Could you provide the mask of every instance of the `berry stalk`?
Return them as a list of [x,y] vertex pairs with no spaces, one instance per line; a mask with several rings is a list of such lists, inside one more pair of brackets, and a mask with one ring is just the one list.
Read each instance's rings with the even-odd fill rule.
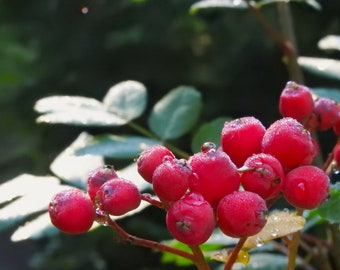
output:
[[237,258],[239,252],[247,239],[247,237],[242,237],[244,238],[240,238],[237,244],[234,248],[227,261],[224,267],[224,270],[231,270]]

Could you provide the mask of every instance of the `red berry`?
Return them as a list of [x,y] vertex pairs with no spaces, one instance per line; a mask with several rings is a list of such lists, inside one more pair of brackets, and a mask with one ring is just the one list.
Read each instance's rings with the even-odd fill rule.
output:
[[338,123],[340,119],[340,110],[336,102],[333,100],[326,98],[318,98],[315,103],[314,112],[316,115],[318,119],[318,130],[322,131],[330,129]]
[[283,117],[291,117],[301,122],[312,114],[314,107],[314,103],[313,99],[312,94],[309,88],[303,85],[300,85],[293,81],[289,81],[286,85],[281,94],[279,102],[279,110]]
[[163,163],[164,158],[169,159],[175,158],[174,154],[167,148],[165,146],[159,145],[154,145],[147,148],[142,152],[137,161],[138,171],[141,176],[147,181],[151,183],[152,183],[152,176],[157,166],[158,166]]
[[118,176],[113,167],[113,166],[109,165],[105,165],[103,166],[95,169],[89,173],[87,184],[87,191],[92,201],[93,199],[94,201],[97,192],[102,185],[109,180],[116,178],[118,178]]
[[240,184],[240,176],[237,170],[237,168],[226,153],[219,150],[212,149],[207,152],[200,152],[195,154],[189,158],[189,164],[192,170],[192,174],[189,179],[189,188],[191,191],[200,193],[213,207],[216,207],[220,199],[226,195],[238,189]]
[[122,215],[130,211],[136,209],[140,205],[141,199],[140,193],[136,185],[132,182],[128,180],[121,178],[115,178],[103,184],[97,193],[96,198],[96,202],[101,210],[106,212],[111,215],[115,215],[117,216]]
[[337,143],[334,148],[333,150],[334,160],[336,161],[338,168],[340,165],[340,143]]
[[309,165],[296,168],[287,173],[285,180],[284,189],[284,195],[286,199],[289,203],[295,207],[305,209],[312,209],[318,206],[328,197],[329,191],[329,179],[326,173],[318,167]]
[[192,193],[187,195],[175,202],[168,210],[166,217],[166,224],[169,231],[175,239],[189,245],[199,245],[207,241],[213,232],[215,225],[215,218],[213,210],[209,203],[198,193]]
[[86,232],[90,229],[94,221],[96,216],[94,207],[92,202],[90,198],[82,191],[78,189],[74,188],[74,189],[65,190],[60,192],[53,196],[49,204],[48,210],[49,214],[52,224],[60,230],[66,233],[71,234],[78,234]]
[[241,183],[244,189],[258,194],[266,200],[275,198],[279,195],[283,186],[284,180],[284,172],[281,163],[274,157],[268,154],[260,153],[262,154],[256,154],[248,158],[245,162],[244,166],[239,170],[242,172],[241,179]]
[[227,195],[222,199],[218,205],[217,209],[217,213],[218,223],[220,228],[223,233],[229,236],[238,238],[242,237],[246,237],[257,234],[259,232],[260,232],[266,223],[266,214],[268,210],[265,202],[262,197],[255,193],[247,191],[236,191],[231,194]]
[[171,202],[176,201],[182,197],[185,194],[189,187],[189,177],[192,173],[190,168],[186,160],[181,160],[173,159],[162,163],[162,164],[157,167],[153,175],[152,181],[153,189],[156,195],[164,202]]
[[253,154],[261,152],[261,143],[263,136],[265,132],[265,128],[259,120],[253,117],[243,117],[225,123],[223,127],[221,137],[221,144],[223,151],[227,153],[235,164],[238,167],[242,166],[246,159]]
[[277,158],[281,163],[285,170],[289,170],[302,165],[310,164],[317,152],[317,145],[313,140],[309,131],[306,130],[301,123],[294,119],[287,117],[276,121],[268,128],[263,138],[262,147],[263,152],[271,155]]

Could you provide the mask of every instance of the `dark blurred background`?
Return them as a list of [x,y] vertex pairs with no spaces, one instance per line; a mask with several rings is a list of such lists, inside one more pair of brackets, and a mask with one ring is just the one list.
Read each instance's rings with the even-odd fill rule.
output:
[[[282,61],[282,53],[259,25],[252,14],[244,10],[218,9],[203,10],[194,15],[189,15],[189,9],[195,0],[86,0],[34,0],[30,1],[12,0],[0,0],[0,183],[25,172],[38,175],[49,174],[49,164],[64,148],[70,144],[83,129],[78,127],[37,125],[35,119],[37,115],[32,108],[37,99],[51,95],[78,95],[92,97],[101,100],[111,85],[127,79],[141,81],[149,90],[149,107],[171,89],[180,85],[192,85],[202,93],[204,102],[202,122],[208,121],[220,116],[239,116],[252,115],[262,120],[266,126],[279,117],[277,103],[280,92],[289,78],[286,68]],[[12,231],[1,232],[0,237],[0,270],[24,269],[174,269],[172,265],[164,266],[159,264],[159,254],[141,248],[113,244],[111,231],[104,228],[88,235],[73,237],[64,236],[37,241],[28,241],[14,244],[8,239]],[[340,35],[340,0],[320,0],[323,10],[319,12],[304,4],[291,3],[299,52],[302,56],[336,57],[340,55],[324,53],[317,48],[317,42],[327,34]],[[134,218],[122,221],[131,231],[158,239],[166,237],[167,233],[161,225],[163,216],[147,210]],[[320,86],[339,87],[339,82],[323,79],[304,73],[307,86]],[[273,25],[278,28],[276,5],[269,5],[263,8],[264,14]],[[190,152],[188,138],[175,143]],[[91,129],[92,134],[103,130]],[[146,123],[142,116],[140,123]]]

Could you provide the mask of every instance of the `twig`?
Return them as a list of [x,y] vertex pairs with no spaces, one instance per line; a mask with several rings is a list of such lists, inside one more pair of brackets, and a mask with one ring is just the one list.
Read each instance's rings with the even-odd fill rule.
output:
[[231,270],[233,265],[235,262],[237,258],[239,252],[247,239],[247,237],[243,237],[245,238],[240,238],[237,244],[234,248],[232,252],[228,258],[228,260],[225,265],[224,270]]

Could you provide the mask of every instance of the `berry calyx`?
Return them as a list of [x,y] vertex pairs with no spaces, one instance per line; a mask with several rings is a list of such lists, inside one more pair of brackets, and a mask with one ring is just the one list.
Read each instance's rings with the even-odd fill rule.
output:
[[252,192],[246,191],[236,191],[230,194],[229,194],[222,198],[217,208],[217,213],[218,223],[220,228],[223,233],[229,236],[238,238],[251,236],[256,234],[261,231],[266,223],[266,215],[268,210],[264,199],[257,194]]
[[164,162],[156,168],[153,175],[152,182],[153,189],[156,195],[164,202],[171,202],[176,201],[182,197],[185,194],[189,187],[189,177],[192,173],[190,168],[186,160],[182,159],[181,160],[173,159],[168,161]]
[[111,215],[119,216],[124,214],[135,209],[139,206],[141,202],[141,198],[140,193],[136,185],[132,182],[123,178],[116,178],[106,182],[101,186],[96,195],[96,203],[101,210],[106,212]]
[[207,241],[213,232],[215,225],[215,218],[213,210],[209,203],[198,193],[191,193],[186,195],[181,199],[172,204],[168,210],[166,217],[166,224],[169,231],[175,239],[189,245],[200,245]]
[[141,154],[137,160],[137,169],[139,173],[147,182],[152,183],[152,177],[155,170],[163,161],[164,159],[169,160],[175,158],[174,154],[166,147],[162,145],[154,145],[145,149]]
[[221,144],[223,151],[227,153],[236,166],[238,167],[242,166],[246,159],[253,154],[261,152],[261,143],[265,132],[265,128],[259,120],[254,117],[242,117],[225,123],[221,135]]
[[276,198],[280,193],[282,189],[284,182],[284,172],[281,163],[274,157],[268,154],[260,153],[252,156],[247,159],[243,167],[238,170],[241,172],[241,183],[244,189],[258,194],[264,199],[267,200]]
[[287,173],[283,190],[284,196],[289,203],[295,207],[305,209],[312,209],[318,206],[328,197],[330,181],[326,173],[318,167],[308,165],[296,168]]
[[72,234],[79,234],[87,232],[91,227],[95,219],[96,214],[91,200],[82,190],[74,188],[74,189],[65,190],[58,193],[54,195],[49,204],[48,211],[52,224],[60,230],[65,233]]
[[312,114],[314,107],[314,101],[310,89],[304,85],[300,85],[293,81],[289,81],[281,93],[279,101],[279,111],[283,117],[291,117],[301,122],[308,118]]
[[220,199],[226,195],[238,189],[240,184],[240,176],[235,165],[224,151],[212,149],[207,152],[200,152],[195,154],[189,158],[189,165],[191,166],[192,174],[189,179],[189,187],[190,191],[199,193],[214,207],[216,207]]
[[317,153],[318,148],[311,136],[310,132],[305,129],[304,126],[295,119],[288,117],[275,121],[266,131],[262,143],[262,148],[263,152],[272,155],[280,161],[285,171],[286,170],[290,170],[298,166],[310,164]]
[[92,201],[94,200],[97,192],[102,185],[109,180],[116,178],[118,178],[118,176],[113,166],[109,165],[105,165],[91,171],[89,174],[87,182],[87,191]]

